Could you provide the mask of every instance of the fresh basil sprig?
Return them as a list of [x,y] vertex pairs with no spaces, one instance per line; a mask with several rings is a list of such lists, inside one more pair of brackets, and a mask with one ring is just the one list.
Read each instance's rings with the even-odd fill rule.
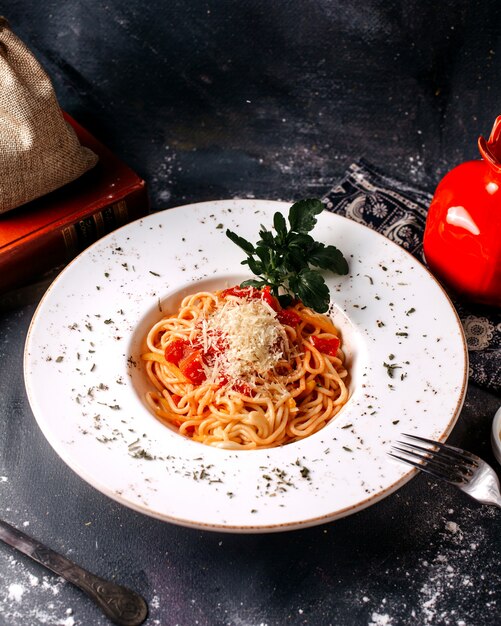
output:
[[226,235],[247,254],[247,258],[243,261],[258,278],[245,281],[241,286],[251,286],[259,288],[269,285],[274,296],[276,296],[282,306],[287,306],[296,298],[319,313],[327,312],[329,305],[329,290],[320,271],[311,267],[344,275],[349,271],[348,264],[342,253],[333,245],[326,245],[316,241],[308,234],[315,226],[317,222],[316,216],[323,211],[324,206],[319,199],[305,199],[295,203],[290,207],[288,217],[289,227],[282,213],[276,212],[273,218],[273,226],[276,234],[262,226],[259,232],[260,240],[254,245],[230,230],[226,230]]

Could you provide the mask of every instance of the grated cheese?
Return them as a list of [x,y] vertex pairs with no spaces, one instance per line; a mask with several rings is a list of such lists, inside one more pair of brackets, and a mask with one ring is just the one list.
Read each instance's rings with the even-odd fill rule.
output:
[[253,376],[269,372],[283,356],[287,338],[283,327],[276,317],[275,311],[264,301],[257,299],[248,301],[242,298],[229,298],[224,301],[223,306],[215,310],[202,325],[203,345],[206,352],[212,346],[220,346],[223,342],[224,348],[215,350],[215,359],[212,365],[211,377],[214,381],[222,373],[229,381],[244,380],[250,382]]

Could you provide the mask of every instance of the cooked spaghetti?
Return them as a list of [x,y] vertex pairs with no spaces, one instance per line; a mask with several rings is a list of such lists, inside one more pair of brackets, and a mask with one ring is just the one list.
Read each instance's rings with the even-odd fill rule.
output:
[[217,292],[200,292],[184,298],[176,314],[162,319],[151,328],[146,337],[147,351],[142,355],[148,378],[156,389],[146,394],[146,402],[159,420],[177,429],[181,434],[208,445],[229,449],[249,449],[274,447],[298,440],[317,432],[336,416],[348,399],[347,372],[339,332],[330,319],[298,303],[291,307],[282,309],[267,287],[262,289],[235,287]]

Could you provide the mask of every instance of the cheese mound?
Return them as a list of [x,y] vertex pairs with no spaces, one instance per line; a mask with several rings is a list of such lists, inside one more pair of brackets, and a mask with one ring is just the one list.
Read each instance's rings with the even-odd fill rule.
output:
[[243,298],[225,299],[224,305],[213,312],[203,324],[204,348],[205,353],[213,346],[223,343],[225,348],[216,351],[211,377],[214,381],[221,374],[230,381],[242,380],[251,381],[254,375],[269,372],[283,356],[287,338],[282,324],[277,320],[275,311],[265,302],[259,299],[247,300]]

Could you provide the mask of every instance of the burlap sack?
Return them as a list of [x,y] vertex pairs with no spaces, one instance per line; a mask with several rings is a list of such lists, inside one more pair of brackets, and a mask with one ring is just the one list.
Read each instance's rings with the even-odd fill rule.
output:
[[49,78],[33,55],[24,44],[11,30],[6,19],[0,16],[0,213],[14,208],[56,189],[77,178],[96,164],[98,157],[90,150],[81,146],[73,130],[64,119]]

